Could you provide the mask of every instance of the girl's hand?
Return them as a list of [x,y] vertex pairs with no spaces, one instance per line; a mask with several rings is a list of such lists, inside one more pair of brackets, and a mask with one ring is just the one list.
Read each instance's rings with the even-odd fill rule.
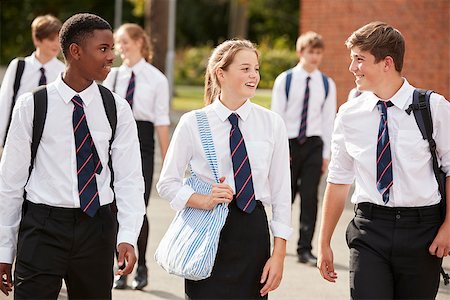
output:
[[221,203],[229,203],[232,201],[233,197],[233,191],[231,187],[227,184],[223,183],[225,181],[225,177],[221,177],[220,179],[220,183],[217,183],[213,184],[213,187],[210,195],[207,196],[207,201],[205,201],[203,209],[210,210],[214,209],[215,206]]

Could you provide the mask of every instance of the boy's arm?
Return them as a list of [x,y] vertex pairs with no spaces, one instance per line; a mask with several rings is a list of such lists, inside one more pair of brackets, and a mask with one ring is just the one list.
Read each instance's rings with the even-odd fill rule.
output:
[[0,88],[0,146],[3,146],[10,114],[12,102],[13,91],[13,87],[17,68],[18,60],[14,59],[9,65],[2,80]]
[[286,109],[287,101],[285,90],[286,77],[285,73],[281,73],[276,79],[273,86],[272,93],[271,110],[277,113],[283,117]]
[[331,239],[338,221],[343,211],[351,184],[340,184],[328,183],[325,191],[322,209],[322,216],[319,236],[318,253],[318,261],[317,265],[323,278],[328,281],[333,282],[337,279],[337,275],[334,270],[333,253],[331,247]]
[[24,189],[27,180],[31,157],[31,138],[33,114],[33,97],[31,93],[27,93],[19,98],[14,108],[7,144],[4,150],[0,165],[0,262],[11,264],[15,256],[17,242],[18,230],[21,218]]
[[336,87],[334,81],[330,78],[328,78],[329,82],[329,93],[327,98],[325,101],[322,112],[322,138],[324,143],[323,152],[323,159],[328,161],[330,159],[331,145],[331,137],[332,135],[334,122],[336,114],[337,101],[336,96]]

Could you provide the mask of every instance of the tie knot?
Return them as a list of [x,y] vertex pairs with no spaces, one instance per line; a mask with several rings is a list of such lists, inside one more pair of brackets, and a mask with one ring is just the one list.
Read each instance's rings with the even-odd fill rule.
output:
[[237,127],[238,125],[238,117],[236,113],[232,113],[228,118],[228,119],[232,125],[233,127]]
[[40,70],[43,75],[45,73],[45,69],[42,67],[41,66]]
[[307,76],[306,81],[308,84],[311,78],[310,76]]
[[81,98],[79,97],[81,96],[75,95],[72,99],[71,101],[73,102],[75,106],[79,106],[79,107],[83,108],[83,102]]
[[135,74],[132,70],[131,75],[131,79],[134,79],[135,78]]
[[378,109],[380,114],[385,115],[386,115],[388,106],[389,107],[392,107],[394,104],[390,101],[385,101],[379,100],[377,104]]

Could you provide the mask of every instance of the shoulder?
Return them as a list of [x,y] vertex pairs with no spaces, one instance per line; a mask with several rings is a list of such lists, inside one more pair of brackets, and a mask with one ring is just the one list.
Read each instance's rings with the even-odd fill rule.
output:
[[284,125],[283,120],[279,114],[262,106],[259,105],[252,102],[251,105],[252,105],[252,109],[256,117],[272,123],[276,125],[279,124]]
[[144,66],[143,69],[145,73],[152,77],[153,80],[162,81],[167,81],[167,78],[161,71],[151,64],[147,62]]
[[65,64],[61,61],[59,59],[55,58],[55,62],[54,62],[56,67],[63,70],[65,69]]

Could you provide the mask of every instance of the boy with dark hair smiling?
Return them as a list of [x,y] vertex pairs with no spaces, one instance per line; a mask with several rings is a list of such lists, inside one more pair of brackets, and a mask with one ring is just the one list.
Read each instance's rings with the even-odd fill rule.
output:
[[[60,40],[67,66],[64,74],[47,86],[48,106],[44,127],[33,170],[28,180],[28,168],[30,164],[30,144],[32,137],[33,109],[33,94],[29,93],[19,98],[13,114],[10,133],[8,137],[0,169],[0,274],[5,281],[0,283],[0,289],[7,295],[12,290],[11,265],[16,256],[14,289],[15,299],[57,299],[64,278],[70,299],[111,299],[115,222],[110,209],[114,196],[117,202],[119,227],[117,241],[120,266],[127,260],[127,268],[118,271],[119,275],[131,273],[136,260],[134,248],[142,224],[144,212],[143,182],[136,125],[127,101],[114,94],[114,101],[117,111],[117,123],[114,137],[102,100],[99,88],[95,81],[103,81],[110,71],[113,60],[113,34],[110,26],[104,19],[92,14],[77,14],[68,19],[62,26]],[[109,155],[114,169],[114,193],[110,186],[112,173],[108,167]],[[24,214],[21,218],[24,188],[26,193]],[[113,139],[110,156],[109,139]]]

